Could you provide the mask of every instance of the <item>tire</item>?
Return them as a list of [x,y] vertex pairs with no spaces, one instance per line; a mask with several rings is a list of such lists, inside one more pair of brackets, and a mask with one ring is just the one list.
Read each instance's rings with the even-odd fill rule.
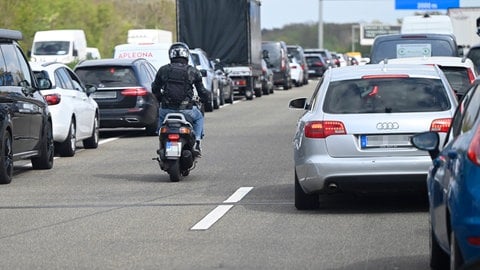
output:
[[167,171],[170,177],[170,181],[173,182],[178,182],[181,180],[182,176],[182,175],[180,171],[180,163],[179,159],[175,160],[171,160],[167,162],[169,162],[169,166]]
[[75,155],[76,145],[76,126],[73,118],[70,124],[69,132],[64,142],[58,144],[58,152],[61,157],[71,157]]
[[299,210],[311,210],[318,209],[319,207],[319,195],[317,194],[306,194],[303,190],[299,183],[297,176],[295,172],[295,207]]
[[460,250],[457,243],[456,236],[453,230],[450,234],[450,270],[456,270],[461,269],[461,267],[464,263]]
[[263,94],[261,89],[254,89],[255,96],[257,97],[261,97],[262,95]]
[[92,131],[92,136],[84,140],[83,139],[83,144],[84,148],[89,149],[95,149],[98,147],[99,137],[99,131],[98,120],[98,116],[96,115],[94,119]]
[[33,169],[50,169],[53,167],[54,155],[54,144],[52,130],[52,125],[48,120],[44,128],[43,135],[41,139],[41,144],[39,147],[39,156],[31,158],[32,165]]
[[439,270],[448,270],[449,268],[449,259],[448,254],[444,252],[444,251],[440,246],[435,236],[432,228],[430,228],[430,260],[430,265],[432,269]]
[[0,164],[1,162],[0,171],[0,184],[7,184],[11,183],[13,174],[13,157],[12,142],[12,138],[9,131],[5,131],[4,135],[2,139],[2,154],[0,157]]
[[210,92],[209,102],[204,104],[204,111],[207,112],[212,112],[214,109],[213,94],[214,93]]
[[234,98],[234,94],[232,90],[230,90],[230,94],[228,98],[226,100],[227,103],[232,104],[233,104]]

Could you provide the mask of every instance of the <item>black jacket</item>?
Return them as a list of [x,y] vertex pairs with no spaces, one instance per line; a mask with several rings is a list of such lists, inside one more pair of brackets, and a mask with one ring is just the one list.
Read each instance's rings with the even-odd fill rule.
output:
[[200,71],[194,67],[188,64],[186,60],[180,58],[178,59],[172,59],[171,63],[160,67],[152,84],[152,91],[160,103],[162,103],[162,90],[167,81],[170,65],[174,64],[183,65],[188,65],[187,69],[189,82],[187,84],[191,86],[188,94],[188,96],[193,104],[194,91],[193,88],[194,85],[200,100],[203,103],[207,103],[209,98],[209,92],[205,88],[202,81],[202,75]]

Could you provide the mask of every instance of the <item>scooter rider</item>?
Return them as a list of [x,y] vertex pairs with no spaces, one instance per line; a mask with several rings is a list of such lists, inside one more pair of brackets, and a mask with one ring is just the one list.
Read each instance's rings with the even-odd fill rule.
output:
[[152,91],[155,95],[161,104],[159,111],[159,129],[162,124],[167,114],[173,112],[179,112],[189,116],[192,120],[193,129],[195,133],[196,141],[194,150],[199,157],[201,153],[200,143],[203,135],[203,130],[204,118],[202,113],[196,104],[194,98],[193,86],[194,85],[201,102],[204,103],[208,100],[208,92],[204,87],[202,81],[202,76],[199,70],[188,64],[189,57],[190,53],[189,48],[185,43],[178,42],[171,45],[168,52],[171,63],[160,67],[152,84]]

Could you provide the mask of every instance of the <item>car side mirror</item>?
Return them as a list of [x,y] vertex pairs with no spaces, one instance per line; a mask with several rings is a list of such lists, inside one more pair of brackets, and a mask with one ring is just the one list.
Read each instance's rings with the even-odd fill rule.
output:
[[411,144],[419,150],[428,151],[432,160],[434,160],[439,154],[439,144],[440,140],[439,136],[437,132],[424,132],[413,135],[410,139]]
[[201,69],[200,72],[202,75],[202,77],[207,77],[207,70],[203,69]]
[[307,98],[299,98],[291,100],[290,100],[289,104],[289,108],[294,109],[306,109],[307,103]]
[[45,78],[41,78],[37,79],[37,82],[39,90],[44,90],[53,88],[52,87],[52,83],[49,79]]
[[89,95],[97,91],[97,87],[95,85],[91,84],[85,84],[85,86],[86,94]]

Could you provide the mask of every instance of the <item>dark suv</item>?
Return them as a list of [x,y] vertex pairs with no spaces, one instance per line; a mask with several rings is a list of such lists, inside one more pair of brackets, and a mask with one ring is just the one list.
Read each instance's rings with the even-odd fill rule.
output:
[[95,85],[98,89],[92,95],[99,107],[100,117],[100,128],[112,128],[129,127],[138,128],[145,127],[147,135],[155,135],[157,131],[159,103],[151,90],[151,85],[156,75],[156,71],[152,64],[142,57],[137,59],[108,59],[86,60],[78,64],[74,70],[75,72],[85,84]]
[[11,182],[14,168],[13,162],[22,159],[30,159],[34,169],[49,169],[53,167],[54,149],[51,118],[47,103],[39,91],[41,86],[45,89],[51,87],[51,81],[47,79],[36,80],[25,56],[17,42],[22,39],[22,33],[14,30],[0,29],[0,145],[0,184],[7,184]]
[[262,41],[262,49],[264,57],[269,67],[272,69],[274,77],[274,85],[278,86],[276,85],[283,86],[284,91],[292,88],[292,83],[290,69],[287,46],[285,42],[281,41]]
[[397,58],[412,57],[448,56],[459,57],[459,50],[454,36],[447,34],[436,34],[428,33],[426,34],[402,34],[380,35],[375,37],[373,44],[371,48],[370,63],[375,64],[387,59]]

